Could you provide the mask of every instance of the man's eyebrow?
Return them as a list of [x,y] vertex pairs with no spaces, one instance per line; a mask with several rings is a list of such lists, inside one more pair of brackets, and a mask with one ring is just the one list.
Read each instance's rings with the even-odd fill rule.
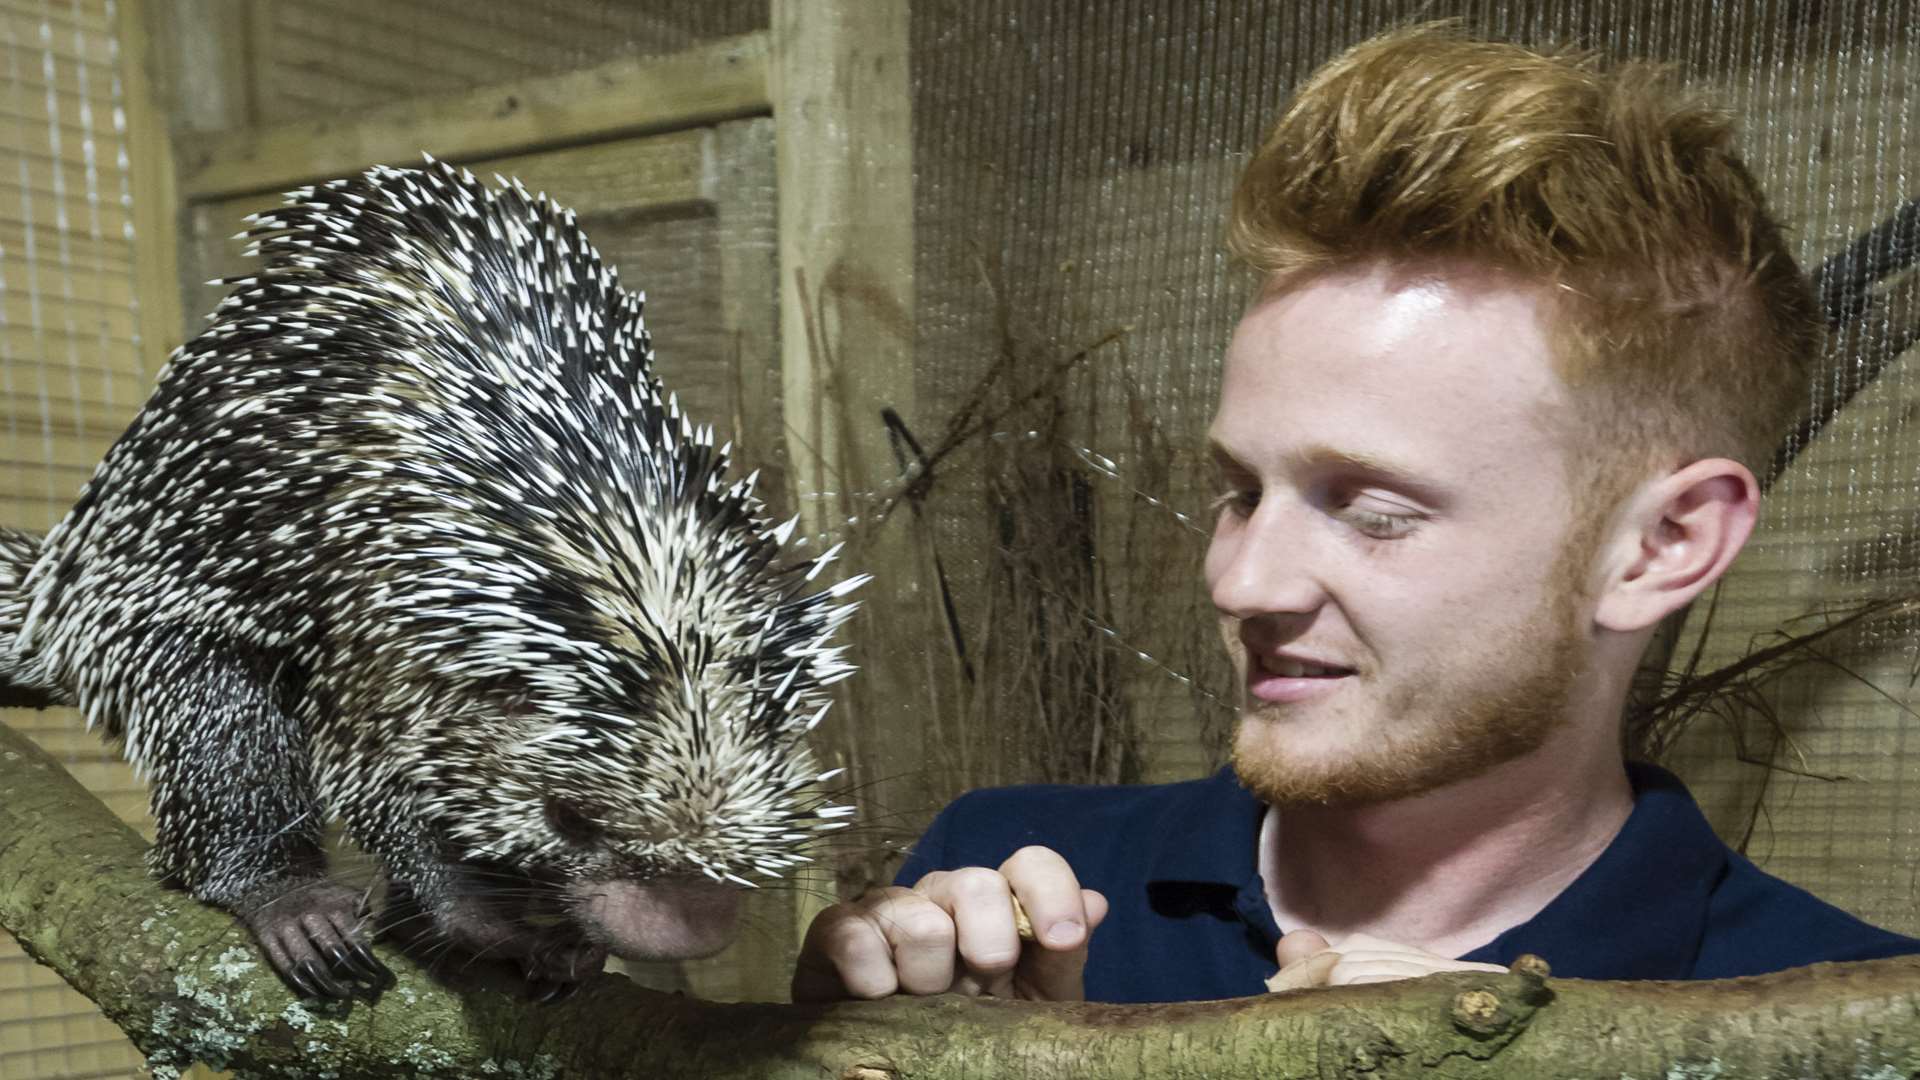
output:
[[1237,457],[1215,438],[1209,436],[1207,446],[1211,462],[1217,468],[1224,469],[1246,469]]
[[1323,444],[1313,444],[1300,448],[1295,455],[1297,459],[1313,467],[1338,469],[1378,480],[1388,487],[1404,492],[1431,506],[1437,507],[1448,501],[1446,491],[1427,473],[1416,469],[1407,463],[1354,450],[1345,450]]
[[[1311,467],[1332,468],[1378,478],[1387,484],[1430,501],[1438,501],[1442,493],[1434,482],[1402,462],[1356,450],[1339,448],[1325,444],[1309,444],[1289,451],[1287,457]],[[1233,452],[1215,439],[1209,438],[1208,447],[1214,464],[1221,469],[1244,471],[1250,470]]]
[[1369,454],[1363,451],[1341,449],[1323,444],[1310,444],[1296,450],[1289,456],[1311,465],[1336,466],[1418,486],[1427,486],[1411,467],[1384,457]]

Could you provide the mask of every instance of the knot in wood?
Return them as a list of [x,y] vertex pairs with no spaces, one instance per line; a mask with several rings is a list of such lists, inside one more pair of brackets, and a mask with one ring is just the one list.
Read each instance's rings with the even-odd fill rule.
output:
[[1514,973],[1537,979],[1544,979],[1550,976],[1551,970],[1547,961],[1535,954],[1522,954],[1513,961],[1511,969]]
[[1452,1007],[1452,1018],[1455,1025],[1473,1034],[1483,1036],[1497,1034],[1509,1024],[1511,1018],[1503,1014],[1499,997],[1491,991],[1483,989],[1461,991],[1455,998]]

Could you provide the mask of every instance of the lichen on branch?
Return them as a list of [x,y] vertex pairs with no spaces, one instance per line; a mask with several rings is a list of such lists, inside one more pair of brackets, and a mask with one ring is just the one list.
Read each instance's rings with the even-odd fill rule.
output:
[[604,974],[569,1001],[545,1007],[490,990],[444,986],[391,949],[382,952],[401,980],[376,1003],[303,1004],[281,984],[232,917],[155,883],[144,871],[144,842],[30,741],[0,724],[0,924],[117,1023],[165,1077],[198,1060],[241,1076],[355,1077],[856,1077],[874,1080],[968,1076],[1113,1077],[1540,1076],[1910,1076],[1920,1072],[1920,957],[1806,968],[1769,976],[1712,983],[1614,983],[1543,979],[1536,974],[1453,973],[1405,982],[1175,1005],[1042,1004],[947,996],[824,1005],[718,1004],[648,991]]

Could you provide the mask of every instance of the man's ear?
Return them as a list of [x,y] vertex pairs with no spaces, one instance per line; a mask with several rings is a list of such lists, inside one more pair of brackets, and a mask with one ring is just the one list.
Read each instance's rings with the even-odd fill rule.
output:
[[1759,485],[1747,467],[1725,458],[1699,460],[1643,487],[1631,500],[1610,541],[1608,577],[1596,605],[1595,622],[1611,630],[1630,633],[1653,625],[1686,605],[1725,572],[1750,536],[1758,517]]

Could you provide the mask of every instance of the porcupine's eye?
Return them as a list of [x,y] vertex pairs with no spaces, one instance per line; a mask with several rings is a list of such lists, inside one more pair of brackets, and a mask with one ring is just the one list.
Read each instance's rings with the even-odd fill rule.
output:
[[603,833],[601,826],[579,807],[560,799],[550,797],[545,800],[545,811],[548,824],[565,840],[576,845],[588,845],[597,841]]

